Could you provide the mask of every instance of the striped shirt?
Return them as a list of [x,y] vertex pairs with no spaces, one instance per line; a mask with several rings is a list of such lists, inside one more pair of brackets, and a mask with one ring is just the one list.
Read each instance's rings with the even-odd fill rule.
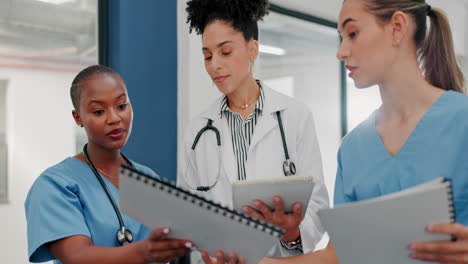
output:
[[263,90],[259,81],[258,82],[260,89],[260,94],[254,109],[245,121],[240,114],[233,112],[229,109],[227,97],[224,98],[221,105],[220,115],[226,117],[231,134],[233,146],[233,150],[236,158],[238,171],[238,180],[241,181],[246,180],[246,169],[247,155],[255,127],[259,118],[262,114],[264,103],[264,95]]

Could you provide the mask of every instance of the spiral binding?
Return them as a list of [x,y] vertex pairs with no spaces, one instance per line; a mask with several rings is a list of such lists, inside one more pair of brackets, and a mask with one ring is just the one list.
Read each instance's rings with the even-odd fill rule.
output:
[[445,178],[443,181],[448,183],[447,187],[448,189],[449,207],[450,208],[449,211],[451,219],[451,221],[453,224],[456,220],[456,214],[454,206],[454,198],[452,182],[450,179]]
[[178,198],[204,208],[215,213],[220,214],[227,218],[245,225],[251,228],[253,228],[269,234],[275,237],[279,238],[283,235],[284,231],[280,228],[265,221],[253,218],[250,216],[236,210],[232,210],[198,195],[177,187],[174,182],[170,182],[166,179],[159,179],[136,170],[126,165],[121,165],[121,174],[127,174],[128,178],[133,178],[146,184],[150,184],[152,187],[161,191],[165,191],[169,194],[171,194]]

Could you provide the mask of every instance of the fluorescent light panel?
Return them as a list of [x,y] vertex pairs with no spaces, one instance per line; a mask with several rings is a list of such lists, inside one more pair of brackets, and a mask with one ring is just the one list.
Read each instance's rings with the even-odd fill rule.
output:
[[48,3],[55,4],[57,5],[71,2],[75,2],[77,0],[36,0],[38,1]]
[[280,56],[282,56],[286,54],[286,52],[284,49],[277,47],[266,45],[260,44],[259,47],[259,49],[261,53],[265,53]]

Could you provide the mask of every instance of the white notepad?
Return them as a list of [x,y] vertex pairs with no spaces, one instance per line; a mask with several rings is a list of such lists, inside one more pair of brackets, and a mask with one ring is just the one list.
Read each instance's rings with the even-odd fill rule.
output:
[[254,208],[256,208],[251,201],[256,200],[260,200],[266,204],[272,209],[274,209],[273,197],[278,196],[282,197],[286,213],[291,211],[292,205],[296,202],[300,202],[303,210],[301,211],[305,214],[312,191],[314,183],[312,178],[305,178],[302,176],[290,176],[280,178],[243,181],[234,182],[232,185],[233,201],[233,205],[234,209],[241,210],[243,205],[250,205]]
[[415,264],[420,262],[409,258],[410,251],[407,246],[412,242],[417,241],[448,240],[452,239],[449,235],[433,234],[424,231],[427,225],[435,223],[449,223],[455,221],[451,183],[441,178],[436,180],[395,193],[364,201],[337,206],[331,209],[323,209],[318,212],[322,224],[328,233],[337,253],[340,263],[353,264],[373,263],[386,264]]
[[236,211],[231,210],[213,202],[182,189],[166,181],[155,178],[127,167],[122,167],[120,178],[120,205],[123,212],[153,229],[165,226],[171,227],[171,237],[192,240],[200,250],[206,250],[214,257],[217,249],[227,252],[234,251],[240,256],[244,256],[248,263],[258,263],[282,236],[282,230],[263,221],[255,220],[248,216]]

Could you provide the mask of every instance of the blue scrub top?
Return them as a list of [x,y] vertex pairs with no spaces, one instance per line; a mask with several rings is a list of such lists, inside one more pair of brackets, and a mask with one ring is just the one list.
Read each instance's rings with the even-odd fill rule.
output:
[[[25,203],[25,208],[27,221],[28,251],[30,262],[43,262],[55,259],[46,246],[47,243],[74,235],[82,235],[90,237],[96,246],[115,247],[119,246],[116,236],[117,232],[120,228],[117,216],[103,188],[89,166],[78,159],[69,157],[60,163],[47,169],[36,179],[27,196]],[[132,231],[135,241],[146,239],[151,230],[134,219],[122,213],[122,215],[126,228]],[[102,177],[119,207],[119,190],[109,181],[104,177]],[[137,163],[133,163],[137,170],[156,176],[152,170]],[[53,263],[62,263],[56,259]]]
[[375,127],[377,117],[375,112],[345,137],[338,153],[338,167],[336,179],[334,198],[335,204],[340,204],[368,199],[399,191],[431,180],[443,176],[452,180],[456,215],[456,221],[468,226],[468,97],[460,93],[449,91],[442,94],[439,98],[424,115],[399,152],[393,158],[384,145]]

